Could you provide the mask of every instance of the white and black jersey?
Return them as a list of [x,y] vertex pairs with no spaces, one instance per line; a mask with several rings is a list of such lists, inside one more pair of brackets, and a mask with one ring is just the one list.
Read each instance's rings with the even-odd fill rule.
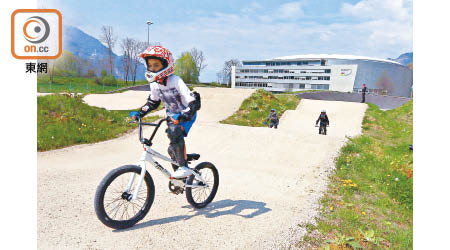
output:
[[194,94],[191,92],[182,79],[179,76],[171,74],[167,79],[165,85],[159,84],[158,82],[154,82],[150,83],[150,94],[149,99],[155,102],[162,101],[164,102],[166,108],[166,112],[168,116],[179,114],[188,107],[189,103],[195,100]]

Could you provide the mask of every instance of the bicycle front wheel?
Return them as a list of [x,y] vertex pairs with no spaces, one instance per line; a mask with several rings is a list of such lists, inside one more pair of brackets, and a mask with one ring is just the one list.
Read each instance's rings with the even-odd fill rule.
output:
[[219,183],[219,176],[218,171],[212,163],[208,162],[202,162],[196,166],[194,170],[199,174],[205,182],[203,182],[195,177],[195,175],[191,175],[186,182],[187,185],[196,185],[196,187],[186,187],[186,196],[187,200],[193,207],[198,208],[203,208],[213,200],[217,192]]
[[[117,229],[129,228],[145,217],[149,210],[153,202],[155,194],[154,184],[152,178],[148,172],[145,173],[144,181],[141,186],[136,199],[132,200],[131,198],[134,192],[137,183],[140,177],[141,167],[134,165],[125,165],[109,172],[103,179],[97,188],[94,201],[95,211],[99,220],[105,225],[112,228]],[[132,184],[129,189],[130,182]]]

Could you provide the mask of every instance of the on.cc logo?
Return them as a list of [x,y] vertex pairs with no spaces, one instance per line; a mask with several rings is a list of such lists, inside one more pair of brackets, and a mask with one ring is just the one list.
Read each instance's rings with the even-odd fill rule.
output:
[[23,27],[24,38],[31,43],[37,44],[38,43],[44,42],[48,37],[50,33],[50,27],[48,23],[44,18],[38,16],[35,16],[28,18]]
[[55,59],[59,58],[62,52],[62,15],[57,9],[16,9],[11,15],[11,53],[14,58],[19,59]]

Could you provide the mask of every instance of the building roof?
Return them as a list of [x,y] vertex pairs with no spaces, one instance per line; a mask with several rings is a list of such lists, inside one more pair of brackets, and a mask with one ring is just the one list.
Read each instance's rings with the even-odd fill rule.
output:
[[337,59],[356,60],[365,60],[378,61],[391,63],[403,65],[395,61],[384,59],[374,58],[362,56],[349,55],[331,54],[306,54],[304,55],[298,55],[279,57],[271,59],[266,60],[268,61],[277,60],[292,60],[303,59],[301,60],[308,59]]

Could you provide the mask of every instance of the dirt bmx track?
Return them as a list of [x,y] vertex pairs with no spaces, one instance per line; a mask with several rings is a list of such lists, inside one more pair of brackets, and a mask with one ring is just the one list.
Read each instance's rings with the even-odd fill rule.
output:
[[[184,195],[167,194],[168,180],[158,171],[152,167],[148,169],[154,179],[156,191],[155,200],[147,216],[134,227],[124,230],[113,230],[104,226],[95,216],[93,201],[96,187],[108,171],[121,165],[137,163],[142,150],[137,138],[137,131],[116,139],[94,144],[75,146],[63,149],[38,153],[38,249],[281,249],[291,247],[306,231],[298,225],[312,220],[318,213],[318,202],[326,187],[329,175],[334,167],[333,160],[346,140],[345,136],[355,136],[361,132],[361,123],[366,108],[366,104],[315,100],[302,100],[296,110],[288,111],[281,117],[279,129],[257,128],[221,124],[217,122],[231,115],[253,91],[242,89],[197,88],[202,97],[202,109],[198,115],[198,119],[187,138],[187,151],[201,154],[200,161],[211,161],[219,169],[220,181],[218,192],[213,202],[204,209],[196,210],[188,204]],[[119,94],[86,96],[85,101],[91,105],[128,109],[140,106],[148,94],[142,91],[130,91]],[[331,122],[327,136],[319,135],[314,125],[320,110],[326,108]],[[163,154],[167,152],[168,140],[162,126],[154,141],[154,148]],[[171,166],[163,164],[169,171]]]

